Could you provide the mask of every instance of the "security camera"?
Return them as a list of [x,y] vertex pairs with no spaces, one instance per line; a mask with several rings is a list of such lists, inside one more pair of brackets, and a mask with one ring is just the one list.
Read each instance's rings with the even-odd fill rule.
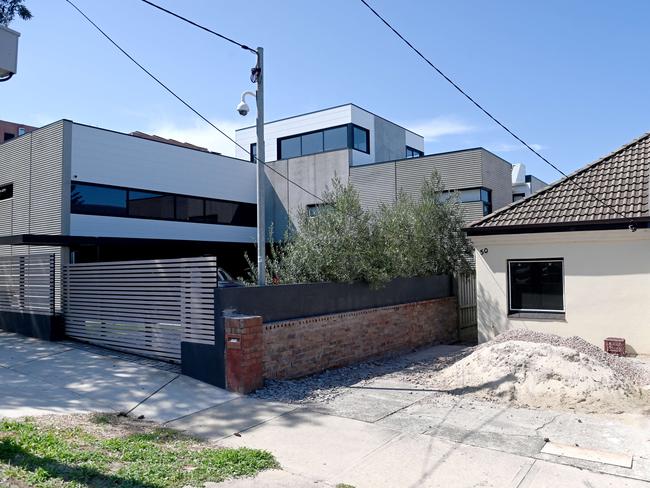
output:
[[248,105],[243,101],[238,104],[237,109],[238,113],[242,116],[246,116],[249,113],[250,109]]

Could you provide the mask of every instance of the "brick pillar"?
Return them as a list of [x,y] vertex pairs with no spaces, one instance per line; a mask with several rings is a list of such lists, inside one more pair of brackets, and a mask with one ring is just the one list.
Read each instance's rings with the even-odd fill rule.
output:
[[262,317],[256,316],[233,315],[224,317],[226,348],[226,386],[228,390],[244,394],[250,393],[263,385],[263,330]]

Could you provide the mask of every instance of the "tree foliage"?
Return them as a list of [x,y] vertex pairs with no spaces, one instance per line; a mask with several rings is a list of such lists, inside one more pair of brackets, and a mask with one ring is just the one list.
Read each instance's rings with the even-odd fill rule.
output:
[[32,18],[32,14],[28,8],[24,4],[24,0],[0,0],[0,25],[8,26],[17,14],[22,20],[28,20]]
[[[367,210],[362,207],[358,192],[350,185],[344,185],[334,179],[332,189],[324,194],[325,203],[314,216],[305,211],[299,213],[296,230],[289,232],[283,244],[271,243],[271,250],[267,259],[267,283],[336,282],[365,282],[377,286],[399,277],[414,277],[468,271],[472,249],[462,229],[463,217],[457,196],[444,191],[439,176],[434,172],[423,184],[420,194],[415,199],[401,191],[395,204],[381,205],[377,210]],[[255,265],[249,260],[251,281],[255,280],[256,272]]]

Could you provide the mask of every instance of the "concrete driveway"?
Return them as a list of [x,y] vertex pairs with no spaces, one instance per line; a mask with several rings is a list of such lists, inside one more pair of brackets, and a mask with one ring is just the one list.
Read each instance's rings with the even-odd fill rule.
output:
[[[468,487],[481,486],[529,488],[550,487],[648,487],[650,478],[650,424],[644,419],[595,417],[481,405],[460,401],[432,401],[427,392],[407,384],[382,379],[351,386],[346,393],[327,405],[298,406],[239,396],[180,375],[175,367],[73,343],[49,343],[0,332],[0,417],[102,411],[129,412],[205,438],[224,446],[242,446],[267,449],[277,457],[284,471],[263,472],[258,478],[235,480],[217,485],[221,487],[331,487],[344,482],[357,487]],[[581,442],[583,447],[593,447],[595,459],[587,460],[542,452],[547,437],[564,447]],[[610,464],[622,458],[608,458],[606,454],[622,454],[633,461],[629,468]]]

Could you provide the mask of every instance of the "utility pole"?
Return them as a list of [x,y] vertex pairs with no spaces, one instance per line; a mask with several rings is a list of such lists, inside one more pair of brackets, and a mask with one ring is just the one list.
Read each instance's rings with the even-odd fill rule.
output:
[[258,46],[257,51],[257,86],[256,97],[257,113],[257,152],[256,156],[257,174],[257,242],[258,286],[266,286],[266,277],[265,260],[266,256],[265,221],[264,178],[265,174],[264,170],[265,156],[264,123],[264,81],[263,48]]

